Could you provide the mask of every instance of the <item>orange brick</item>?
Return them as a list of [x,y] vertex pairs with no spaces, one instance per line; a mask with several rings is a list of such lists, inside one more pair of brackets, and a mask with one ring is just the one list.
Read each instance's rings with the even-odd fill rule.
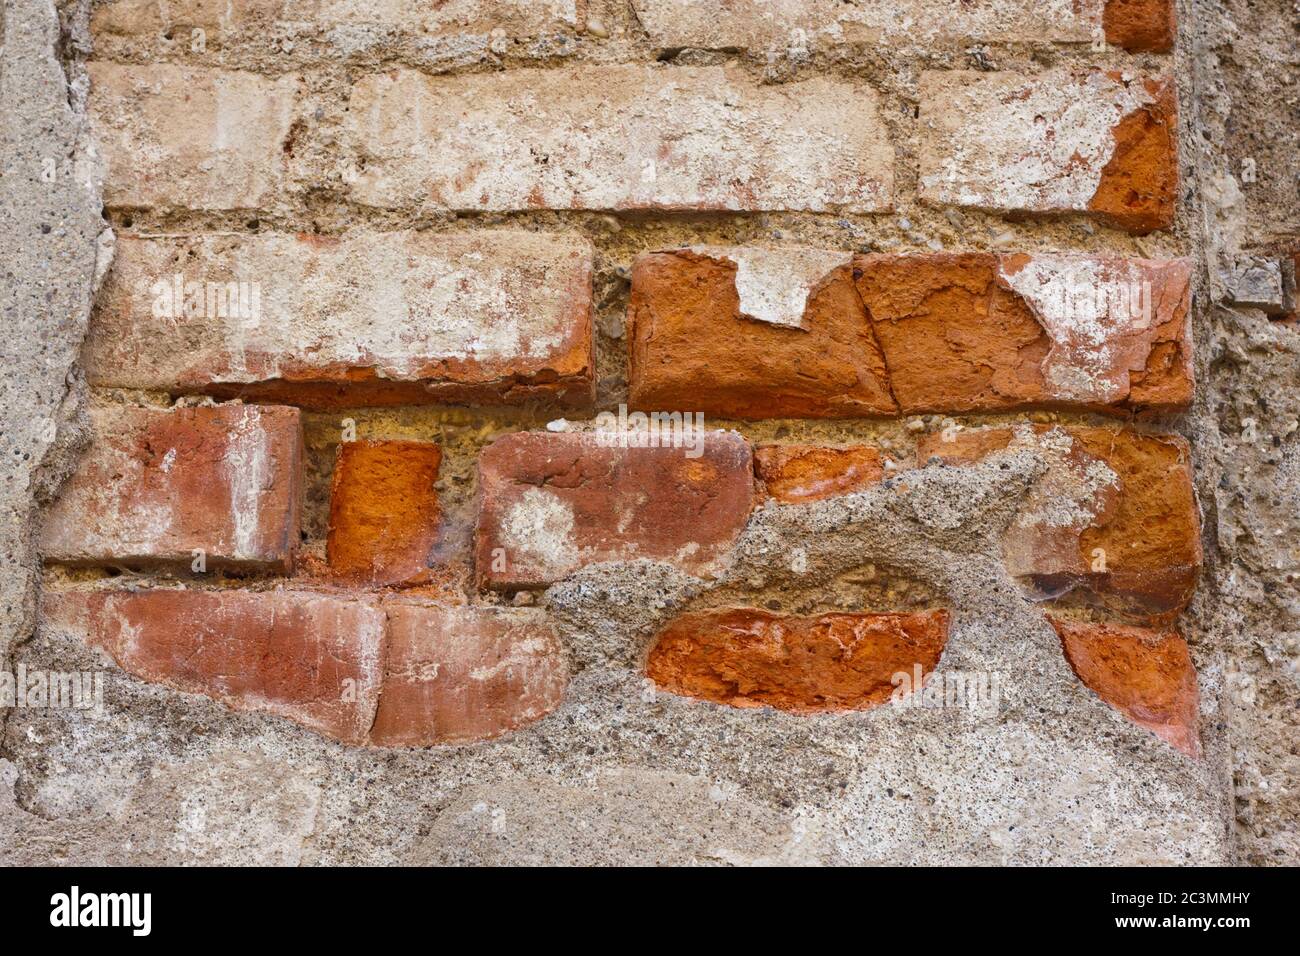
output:
[[1071,621],[1048,616],[1061,639],[1065,655],[1078,678],[1108,704],[1191,757],[1199,756],[1197,675],[1185,640],[1176,631]]
[[808,445],[771,445],[760,446],[755,452],[756,471],[769,496],[783,503],[806,503],[865,489],[879,482],[883,476],[883,462],[878,449],[868,446],[839,447]]
[[427,581],[439,534],[440,509],[436,486],[442,454],[436,444],[408,441],[358,441],[339,444],[332,484],[327,552],[330,568],[337,576],[371,584],[417,584]]
[[924,435],[916,452],[921,465],[935,457],[952,464],[967,464],[1009,447],[1034,447],[1048,461],[1048,469],[1010,527],[1003,548],[1009,571],[1042,597],[1054,597],[1078,590],[1086,598],[1143,621],[1168,622],[1190,602],[1202,562],[1199,517],[1192,481],[1189,446],[1177,435],[1143,435],[1131,430],[1094,427],[1022,427],[1019,438],[1006,427]]
[[747,607],[685,614],[673,620],[658,637],[648,659],[647,674],[665,691],[738,707],[768,706],[798,713],[863,710],[888,701],[896,686],[892,679],[898,673],[912,674],[918,664],[926,674],[936,666],[948,637],[949,615],[944,611],[898,614],[835,613],[808,617],[783,616]]
[[298,544],[303,448],[298,409],[249,405],[163,409],[104,407],[90,413],[95,438],[47,515],[40,548],[46,561],[75,564],[190,568],[200,550],[207,568],[288,571]]

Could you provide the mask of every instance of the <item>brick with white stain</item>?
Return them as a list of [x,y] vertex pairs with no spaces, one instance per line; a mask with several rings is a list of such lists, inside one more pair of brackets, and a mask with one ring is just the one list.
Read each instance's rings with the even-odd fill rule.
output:
[[90,413],[94,439],[47,516],[39,547],[46,561],[86,565],[164,566],[201,569],[226,568],[287,571],[298,543],[303,450],[299,410],[294,408],[228,405],[167,410],[130,407],[100,408]]
[[254,209],[276,198],[286,185],[286,141],[297,112],[303,81],[288,75],[274,79],[243,71],[184,67],[167,64],[142,65],[93,62],[87,65],[91,84],[88,109],[93,137],[105,162],[104,201],[109,206],[134,207],[165,206],[205,210]]
[[347,117],[348,136],[360,167],[351,195],[368,206],[501,211],[539,209],[654,210],[788,210],[873,212],[890,209],[893,199],[893,154],[875,91],[857,80],[810,79],[777,86],[761,86],[736,69],[713,67],[611,65],[568,69],[529,70],[435,78],[405,68],[361,78],[352,89]]
[[1030,4],[1021,0],[893,0],[889,2],[846,3],[842,0],[733,0],[720,4],[704,4],[691,0],[633,0],[634,10],[653,42],[658,48],[746,49],[756,51],[837,47],[850,44],[881,43],[932,46],[946,41],[1091,43],[1103,41],[1135,50],[1165,50],[1172,42],[1172,0],[1041,0]]
[[721,572],[754,504],[755,494],[751,448],[745,439],[733,433],[711,431],[698,434],[697,454],[687,447],[611,447],[593,433],[516,433],[500,438],[481,453],[479,461],[479,511],[476,538],[476,568],[480,584],[494,588],[536,587],[554,582],[584,566],[598,562],[646,559],[670,563],[695,576],[712,577]]
[[341,237],[274,235],[161,238],[123,237],[90,329],[86,366],[91,384],[279,400],[307,406],[449,402],[515,403],[540,398],[578,406],[590,402],[594,367],[591,322],[591,247],[583,239],[513,230],[460,234],[356,229]]
[[1131,232],[1142,233],[1171,226],[1178,193],[1176,105],[1172,81],[1103,71],[1071,72],[1059,70],[1032,77],[1009,72],[926,71],[920,80],[919,153],[920,196],[925,201],[1008,214],[1086,213]]

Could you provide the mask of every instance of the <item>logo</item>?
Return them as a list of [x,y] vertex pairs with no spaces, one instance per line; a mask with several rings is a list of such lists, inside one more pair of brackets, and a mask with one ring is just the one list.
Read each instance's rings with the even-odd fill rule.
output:
[[136,937],[148,936],[151,931],[151,893],[96,893],[81,894],[79,888],[73,885],[69,894],[58,893],[51,897],[52,910],[49,923],[55,927],[130,927]]

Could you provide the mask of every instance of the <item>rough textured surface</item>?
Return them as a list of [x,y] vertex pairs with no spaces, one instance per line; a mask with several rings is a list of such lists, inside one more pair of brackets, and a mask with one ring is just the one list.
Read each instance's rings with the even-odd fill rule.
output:
[[591,248],[580,239],[510,230],[470,236],[356,230],[342,239],[303,235],[167,238],[122,237],[93,321],[86,357],[88,379],[95,385],[208,393],[224,397],[262,398],[316,406],[451,401],[521,402],[540,397],[580,406],[591,402],[593,367],[590,308]]
[[1170,227],[1178,194],[1176,100],[1170,79],[1128,78],[1111,72],[1053,73],[1033,77],[951,71],[926,73],[921,80],[920,196],[927,201],[1010,213],[1047,214],[1086,211],[1137,234]]
[[329,530],[327,549],[329,568],[339,577],[374,584],[420,583],[427,579],[438,541],[441,512],[436,487],[442,455],[438,446],[430,443],[367,440],[340,444],[331,487]]
[[774,444],[761,446],[754,451],[756,472],[768,495],[783,503],[805,503],[864,489],[878,482],[884,475],[884,466],[879,450],[869,446],[838,447]]
[[1064,653],[1079,679],[1108,703],[1189,756],[1199,756],[1201,751],[1197,728],[1199,698],[1195,670],[1184,639],[1177,632],[1081,622],[1051,618],[1052,624],[1061,638]]
[[969,462],[1011,446],[1036,445],[1051,465],[1009,528],[1003,545],[1008,570],[1040,598],[1060,597],[1078,589],[1114,610],[1140,619],[1169,620],[1190,602],[1202,562],[1199,513],[1192,484],[1189,447],[1178,435],[1143,435],[1123,428],[1033,428],[974,430],[926,436],[918,447],[918,461]]
[[938,39],[995,42],[1092,42],[1100,38],[1130,50],[1169,50],[1174,34],[1174,5],[1171,0],[1043,0],[1035,3],[1003,2],[970,3],[966,0],[903,0],[890,3],[835,0],[731,0],[715,4],[701,4],[686,0],[632,0],[635,11],[658,47],[745,48],[759,50],[865,43],[928,43]]
[[549,584],[590,563],[641,558],[666,561],[699,576],[717,576],[748,516],[754,500],[752,453],[748,442],[733,433],[709,432],[698,434],[699,455],[691,456],[681,447],[606,447],[597,435],[524,433],[502,437],[484,451],[479,460],[479,507],[475,551],[478,581],[489,587],[528,587]]
[[[715,68],[610,66],[573,73],[525,70],[436,81],[407,70],[364,78],[352,89],[348,132],[366,167],[351,189],[357,201],[374,206],[420,206],[456,210],[601,209],[827,210],[876,211],[889,209],[893,198],[892,150],[870,86],[817,78],[781,87],[756,87],[737,73]],[[444,116],[457,116],[455,125],[442,125]]]
[[250,592],[246,591],[161,590],[68,592],[47,598],[44,611],[51,624],[106,652],[125,671],[143,679],[214,698],[233,708],[263,711],[292,720],[321,733],[348,743],[364,743],[375,717],[384,665],[385,615],[372,603],[301,591]]
[[385,657],[383,689],[370,740],[378,746],[426,746],[488,739],[531,723],[553,710],[560,702],[568,678],[563,647],[553,626],[542,611],[529,609],[445,608],[390,599],[385,605],[388,618],[388,640]]
[[198,561],[209,567],[289,571],[299,540],[299,515],[303,452],[299,411],[291,407],[229,405],[169,410],[102,408],[91,414],[92,442],[46,519],[39,546],[45,560],[65,563],[191,567]]
[[[48,2],[8,0],[1,74],[5,308],[3,399],[2,460],[4,635],[8,666],[99,670],[101,655],[30,613],[35,582],[54,594],[94,572],[37,571],[32,531],[69,464],[79,390],[73,358],[88,310],[100,220],[92,166],[65,176],[86,123],[84,59],[307,78],[306,96],[285,157],[287,187],[256,212],[110,206],[105,217],[117,232],[198,235],[268,231],[344,237],[357,228],[474,232],[505,227],[580,234],[594,244],[594,317],[601,409],[626,401],[624,315],[634,257],[653,249],[797,244],[849,254],[1030,251],[1191,262],[1197,389],[1191,408],[1150,425],[1188,438],[1204,526],[1205,575],[1178,625],[1198,670],[1202,759],[1194,762],[1103,702],[1073,675],[1055,633],[1004,568],[1004,532],[1048,463],[1035,448],[1009,449],[966,468],[924,468],[851,494],[757,511],[726,580],[707,582],[655,561],[589,566],[537,595],[476,595],[475,602],[531,600],[556,621],[575,672],[556,711],[524,728],[469,747],[347,748],[289,722],[106,670],[103,711],[12,710],[0,713],[0,856],[5,862],[322,864],[465,863],[1285,863],[1300,860],[1297,676],[1298,404],[1295,327],[1228,300],[1224,283],[1241,259],[1288,257],[1300,246],[1293,169],[1300,131],[1288,111],[1300,84],[1290,0],[1188,0],[1172,55],[1141,56],[1036,38],[1019,45],[916,36],[874,44],[712,52],[656,49],[626,5],[588,4],[592,27],[462,43],[383,29],[338,30],[258,18],[249,30],[209,29],[204,53],[184,27],[134,36],[88,31],[88,3],[62,0],[62,31]],[[895,157],[894,214],[521,211],[453,219],[441,212],[359,208],[348,196],[356,165],[343,149],[348,92],[359,77],[405,65],[467,83],[471,72],[656,63],[658,71],[725,64],[757,89],[833,75],[875,89]],[[1173,227],[1138,238],[1082,213],[1035,221],[918,201],[920,75],[927,70],[1040,73],[1093,68],[1177,77],[1182,182]],[[950,606],[954,619],[936,678],[946,670],[1002,672],[1004,700],[992,715],[928,708],[822,715],[724,707],[653,691],[642,669],[652,638],[674,615],[739,604],[795,615]],[[476,454],[493,437],[546,423],[527,406],[512,409],[356,408],[304,415],[308,448],[303,548],[324,555],[330,469],[345,417],[362,437],[438,442],[444,449],[442,498],[455,536],[472,530]],[[1028,415],[711,422],[761,442],[876,446],[897,462],[911,456],[920,432],[1033,420],[1095,426],[1092,416],[1062,409]],[[168,395],[94,387],[95,404],[167,404]],[[127,574],[115,586],[154,586],[155,576]],[[213,587],[266,587],[216,579]],[[41,178],[52,157],[59,177]]]
[[798,713],[862,710],[887,702],[899,687],[896,675],[929,674],[940,659],[950,618],[946,611],[911,614],[827,614],[814,617],[780,616],[747,607],[685,615],[672,621],[657,638],[647,661],[647,675],[664,691],[738,707],[767,706]]
[[1167,411],[1187,407],[1193,395],[1189,263],[1060,255],[927,254],[846,256],[803,249],[694,249],[641,255],[634,264],[629,308],[632,405],[645,409],[689,407],[738,419],[777,416],[838,417],[924,412],[958,412],[1068,406],[1123,412],[1133,408]]

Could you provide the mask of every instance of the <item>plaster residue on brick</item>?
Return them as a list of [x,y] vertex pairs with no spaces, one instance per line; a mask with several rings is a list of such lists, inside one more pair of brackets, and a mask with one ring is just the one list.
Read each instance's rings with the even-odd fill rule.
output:
[[[355,200],[367,206],[456,210],[792,210],[873,212],[889,208],[893,200],[893,152],[880,111],[879,96],[869,85],[818,77],[779,86],[759,86],[733,68],[614,65],[560,71],[525,69],[436,80],[407,69],[363,77],[352,87],[346,123],[348,140],[363,168],[349,188]],[[436,120],[449,114],[460,118],[453,126]]]
[[580,563],[580,552],[574,537],[574,514],[572,505],[546,488],[527,488],[517,502],[511,505],[501,528],[502,539],[506,547],[504,560],[524,560],[535,566],[539,574],[550,577],[562,576]]
[[[1109,404],[1130,396],[1130,373],[1143,371],[1152,352],[1159,325],[1173,321],[1178,310],[1185,311],[1190,267],[1185,261],[1114,260],[1068,255],[1037,254],[1030,256],[1000,257],[998,277],[1024,299],[1052,343],[1041,365],[1044,380],[1056,397],[1084,403]],[[1183,366],[1191,374],[1190,349],[1184,351]]]
[[690,251],[713,258],[728,260],[736,265],[735,284],[741,316],[757,321],[794,328],[803,328],[808,297],[812,290],[835,269],[848,264],[853,257],[848,253],[800,247],[735,247],[695,246]]
[[1128,82],[1100,70],[1074,75],[1060,71],[1030,78],[1012,73],[950,72],[923,72],[920,83],[922,101],[920,171],[921,196],[928,201],[1002,211],[1087,211],[1117,146],[1114,131],[1123,118],[1156,100],[1142,82]]

